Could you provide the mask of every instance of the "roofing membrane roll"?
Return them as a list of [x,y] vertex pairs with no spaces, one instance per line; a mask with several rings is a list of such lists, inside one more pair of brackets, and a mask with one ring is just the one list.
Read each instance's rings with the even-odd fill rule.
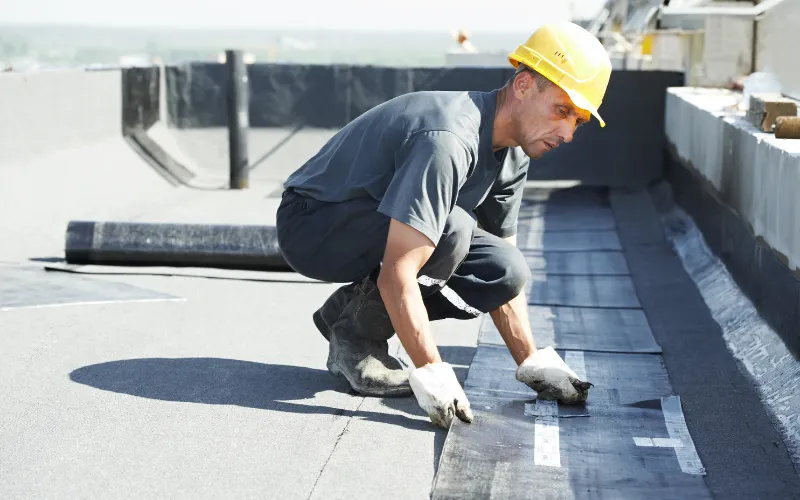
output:
[[292,270],[283,258],[278,245],[277,232],[275,226],[247,225],[226,225],[117,222],[71,221],[67,227],[65,254],[67,262],[73,264],[87,264],[210,267],[251,270]]

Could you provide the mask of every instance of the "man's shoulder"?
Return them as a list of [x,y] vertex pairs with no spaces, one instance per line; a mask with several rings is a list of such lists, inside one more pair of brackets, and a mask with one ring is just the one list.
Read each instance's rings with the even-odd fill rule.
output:
[[421,91],[406,95],[408,118],[414,132],[426,132],[439,131],[446,132],[456,137],[471,149],[476,149],[478,144],[483,111],[478,100],[472,92],[441,91]]
[[428,123],[450,124],[457,125],[466,118],[477,119],[479,123],[482,110],[480,93],[465,91],[415,91],[397,96],[375,107],[372,111],[378,111],[381,115],[385,113],[420,119]]
[[400,96],[399,99],[404,100],[406,105],[417,111],[443,117],[452,120],[468,115],[480,118],[482,111],[482,99],[483,93],[467,91],[417,91]]
[[467,91],[454,91],[432,90],[420,90],[402,94],[386,102],[397,101],[412,101],[435,102],[443,103],[464,101],[466,103],[475,92]]

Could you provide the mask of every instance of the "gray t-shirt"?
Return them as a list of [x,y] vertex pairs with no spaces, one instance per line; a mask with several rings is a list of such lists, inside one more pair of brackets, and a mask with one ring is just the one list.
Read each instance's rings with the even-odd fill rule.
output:
[[530,159],[518,148],[507,148],[493,152],[492,137],[497,90],[489,92],[419,92],[402,95],[369,110],[345,126],[317,153],[287,179],[284,185],[321,201],[338,202],[368,196],[379,202],[378,211],[414,227],[438,245],[448,215],[456,205],[474,216],[485,230],[500,237],[516,235],[518,214]]

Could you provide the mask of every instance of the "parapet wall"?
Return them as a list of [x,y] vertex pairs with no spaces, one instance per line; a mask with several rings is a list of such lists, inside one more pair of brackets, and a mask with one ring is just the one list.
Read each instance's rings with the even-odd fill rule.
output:
[[800,353],[800,336],[796,330],[800,320],[800,223],[800,198],[796,195],[800,182],[800,140],[777,139],[771,134],[762,132],[745,120],[743,113],[734,109],[741,96],[733,92],[716,89],[677,88],[668,90],[666,105],[666,129],[668,148],[666,176],[673,186],[676,200],[694,217],[709,246],[729,268],[743,290],[793,351]]
[[[250,91],[250,127],[286,127],[339,128],[369,109],[398,95],[422,90],[487,91],[501,87],[513,74],[513,68],[480,67],[404,68],[365,66],[328,66],[273,64],[248,64]],[[532,165],[530,178],[550,180],[562,179],[577,180],[590,185],[625,186],[642,186],[661,177],[664,130],[664,101],[666,88],[683,84],[683,73],[656,71],[614,71],[600,112],[609,126],[602,130],[595,120],[578,131],[573,142],[546,156]],[[224,65],[197,63],[166,68],[166,81],[169,125],[178,128],[220,128],[226,126],[226,74]]]
[[[146,129],[159,120],[160,99],[159,67],[95,71],[74,70],[33,73],[10,73],[0,75],[0,145],[3,163],[22,160],[46,153],[84,145]],[[251,65],[248,68],[251,100],[250,121],[252,127],[285,127],[338,128],[372,107],[403,93],[422,90],[489,90],[501,87],[514,72],[511,68],[402,68],[359,66]],[[579,131],[572,143],[536,162],[531,170],[531,179],[559,179],[578,180],[589,185],[642,186],[662,176],[662,161],[664,96],[666,87],[682,84],[682,73],[660,72],[614,71],[601,111],[609,126],[603,129],[594,121]],[[180,128],[224,127],[226,123],[225,66],[220,64],[192,64],[166,68],[167,124]]]
[[160,120],[161,87],[160,82],[161,69],[157,67],[135,67],[123,69],[122,78],[122,98],[120,104],[122,108],[122,127],[125,134],[137,130],[147,130]]
[[800,184],[800,140],[776,139],[773,134],[762,132],[745,120],[741,113],[725,109],[738,101],[738,94],[721,90],[683,89],[669,89],[667,97],[666,130],[668,141],[680,159],[688,164],[708,182],[722,201],[738,212],[751,228],[755,236],[761,238],[785,259],[788,267],[795,271],[800,269],[800,201],[796,192]]

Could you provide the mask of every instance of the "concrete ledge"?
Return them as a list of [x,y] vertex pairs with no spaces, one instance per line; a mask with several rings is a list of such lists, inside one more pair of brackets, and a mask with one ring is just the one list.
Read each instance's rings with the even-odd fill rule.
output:
[[800,336],[796,330],[800,318],[800,284],[797,268],[800,251],[800,221],[795,214],[800,206],[795,193],[800,185],[800,140],[781,140],[760,131],[746,121],[742,114],[724,108],[737,102],[737,95],[726,91],[686,89],[670,89],[667,101],[667,126],[668,144],[665,162],[665,176],[674,191],[675,201],[692,216],[710,248],[728,268],[739,286],[795,356],[800,354]]
[[731,207],[742,219],[756,238],[761,239],[776,253],[781,261],[795,273],[800,269],[800,220],[796,215],[800,210],[800,197],[796,196],[800,185],[800,140],[776,139],[772,134],[761,132],[746,120],[744,113],[733,109],[740,97],[737,93],[716,89],[674,88],[668,90],[665,111],[667,143],[677,160],[699,176],[721,202]]

